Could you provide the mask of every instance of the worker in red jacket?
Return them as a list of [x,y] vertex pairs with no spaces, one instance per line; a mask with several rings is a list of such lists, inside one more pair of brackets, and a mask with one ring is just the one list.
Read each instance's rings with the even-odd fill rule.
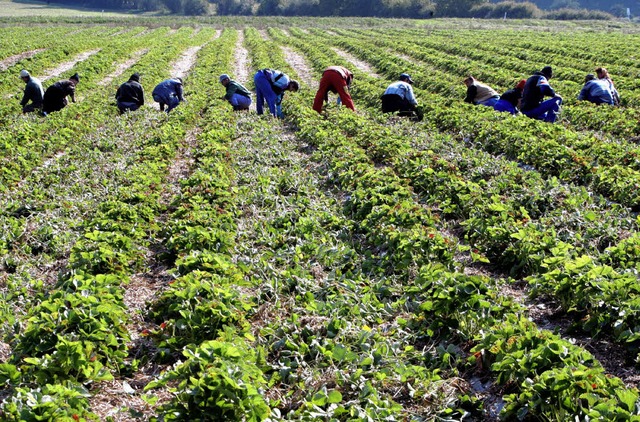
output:
[[342,103],[347,107],[355,111],[355,107],[349,92],[349,88],[353,78],[353,73],[347,69],[341,66],[330,66],[324,70],[313,104],[313,109],[321,114],[323,103],[328,101],[328,92],[330,91],[338,94]]

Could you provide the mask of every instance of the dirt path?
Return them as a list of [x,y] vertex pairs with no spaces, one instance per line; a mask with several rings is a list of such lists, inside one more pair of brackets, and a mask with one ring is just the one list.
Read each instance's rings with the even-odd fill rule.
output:
[[266,29],[265,31],[264,29],[258,31],[260,35],[263,40],[268,41],[270,40],[269,36]]
[[240,83],[244,84],[248,83],[249,79],[249,67],[248,52],[246,48],[244,48],[244,32],[241,30],[239,30],[238,37],[235,50],[234,57],[235,68],[233,69],[234,75],[231,76]]
[[113,80],[121,75],[128,69],[138,62],[141,57],[147,53],[149,49],[138,50],[129,60],[119,64],[115,70],[98,84],[100,86],[105,86],[111,83]]
[[[164,252],[162,245],[156,245],[147,252],[145,268],[148,269],[143,273],[133,274],[124,292],[123,301],[131,318],[131,322],[127,327],[131,338],[130,355],[132,359],[156,354],[154,343],[142,335],[144,330],[158,327],[149,327],[150,323],[144,319],[148,312],[148,304],[154,302],[174,279],[166,264],[155,258]],[[130,408],[144,415],[147,421],[154,416],[158,405],[171,399],[173,395],[165,388],[154,390],[153,394],[159,397],[158,403],[152,407],[140,398],[144,386],[168,368],[152,364],[141,368],[132,378],[122,378],[98,384],[100,394],[94,394],[91,399],[91,409],[104,420],[110,415],[114,421],[131,421]],[[170,165],[163,191],[160,196],[160,203],[166,206],[180,193],[180,182],[191,174],[195,161],[193,153],[197,146],[198,129],[192,129],[186,135],[176,157]],[[166,225],[170,215],[163,213],[157,217],[158,224]]]
[[354,64],[356,68],[365,73],[366,73],[375,78],[380,78],[381,76],[375,72],[372,66],[365,62],[360,60],[354,56],[347,52],[336,48],[332,48],[337,54],[346,60]]
[[93,55],[99,52],[102,49],[96,49],[86,52],[82,53],[78,55],[72,60],[61,64],[55,68],[48,71],[41,77],[41,81],[45,81],[52,78],[56,77],[69,70],[73,68],[76,64],[86,60]]
[[24,59],[30,58],[34,56],[40,52],[45,51],[45,49],[36,49],[11,56],[0,61],[0,71],[5,71],[10,67],[16,64],[20,61]]
[[288,47],[282,46],[282,49],[285,56],[285,59],[290,66],[295,70],[301,80],[313,90],[317,90],[318,86],[318,81],[313,77],[313,73],[305,58],[294,50]]
[[195,46],[188,49],[184,52],[178,61],[174,63],[171,72],[172,77],[176,77],[183,78],[193,66],[195,62],[197,53],[204,45]]

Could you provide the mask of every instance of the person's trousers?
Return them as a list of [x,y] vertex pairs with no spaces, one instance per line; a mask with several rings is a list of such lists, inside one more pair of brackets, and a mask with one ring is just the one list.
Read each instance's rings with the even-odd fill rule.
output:
[[539,120],[542,120],[546,122],[552,123],[556,120],[562,100],[561,98],[555,97],[550,99],[543,102],[533,109],[522,112],[528,117]]
[[33,112],[40,111],[42,110],[42,106],[37,106],[32,103],[30,104],[26,104],[22,109],[23,113],[29,113]]
[[235,93],[237,94],[233,94],[229,102],[233,107],[234,110],[245,110],[249,108],[251,104],[251,98],[240,94]]
[[134,111],[136,110],[140,107],[137,103],[133,102],[123,102],[117,101],[117,106],[121,113],[123,113],[127,111]]
[[381,96],[382,106],[382,113],[389,113],[398,111],[402,113],[412,112],[417,107],[411,103],[407,100],[399,95],[395,94],[387,94]]
[[503,100],[499,100],[493,105],[494,110],[501,112],[508,112],[514,115],[518,112],[517,111],[515,107],[509,101]]
[[499,96],[493,96],[495,97],[490,97],[489,99],[479,102],[478,101],[478,105],[488,106],[489,107],[493,107],[499,100]]
[[314,99],[313,109],[319,113],[321,113],[323,104],[329,90],[333,92],[337,92],[341,100],[342,104],[350,109],[355,111],[355,107],[349,92],[346,80],[342,76],[340,73],[332,70],[328,70],[323,73],[318,90]]
[[256,108],[258,116],[263,114],[264,101],[266,100],[269,110],[272,115],[276,116],[276,104],[277,96],[273,89],[269,80],[265,74],[261,71],[258,71],[254,77],[254,84],[256,88]]
[[167,106],[166,110],[165,110],[167,113],[178,106],[180,102],[180,101],[176,95],[172,95],[167,98],[161,98],[161,97],[157,95],[153,95],[154,101],[158,102],[161,106],[161,109],[163,105]]

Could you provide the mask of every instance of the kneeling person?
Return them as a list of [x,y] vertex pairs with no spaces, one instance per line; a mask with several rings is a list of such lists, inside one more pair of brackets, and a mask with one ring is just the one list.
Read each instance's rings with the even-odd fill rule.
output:
[[251,94],[249,90],[239,83],[233,80],[231,80],[229,75],[224,74],[219,77],[220,82],[226,89],[226,93],[224,97],[232,106],[234,111],[248,110],[251,104]]
[[381,98],[382,102],[382,112],[387,113],[398,111],[400,116],[411,116],[416,111],[417,105],[417,101],[415,98],[412,87],[413,81],[409,75],[403,72],[400,76],[399,81],[395,82],[388,86]]
[[117,106],[121,113],[128,111],[135,111],[144,104],[144,92],[143,88],[139,82],[141,76],[137,73],[133,73],[127,82],[123,83],[117,90],[116,95]]

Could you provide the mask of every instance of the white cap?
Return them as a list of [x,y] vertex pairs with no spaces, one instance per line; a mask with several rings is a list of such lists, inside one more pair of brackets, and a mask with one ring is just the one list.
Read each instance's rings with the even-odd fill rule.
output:
[[30,73],[26,70],[22,69],[24,70],[21,70],[20,75],[21,78],[29,77],[30,75]]

